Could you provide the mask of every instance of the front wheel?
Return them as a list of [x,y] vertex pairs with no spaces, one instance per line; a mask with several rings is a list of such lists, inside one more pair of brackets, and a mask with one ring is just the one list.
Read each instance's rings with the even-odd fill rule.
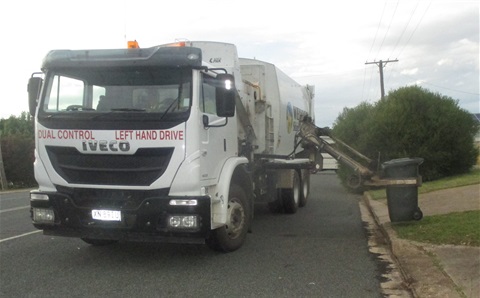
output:
[[236,250],[242,246],[245,241],[250,224],[250,209],[245,191],[239,186],[233,183],[230,187],[227,211],[227,218],[226,225],[217,229],[213,230],[211,236],[206,240],[209,247],[215,250],[225,252],[230,252]]

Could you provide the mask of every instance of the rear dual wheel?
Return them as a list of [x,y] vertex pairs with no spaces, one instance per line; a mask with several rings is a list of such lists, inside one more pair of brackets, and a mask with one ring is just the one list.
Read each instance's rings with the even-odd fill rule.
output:
[[310,190],[310,172],[307,170],[305,170],[302,176],[301,183],[301,194],[299,203],[299,207],[304,207],[307,203],[308,198]]
[[269,209],[273,212],[277,213],[280,212],[284,212],[289,214],[293,214],[297,212],[298,207],[304,207],[307,203],[308,198],[310,190],[310,175],[308,171],[304,171],[303,175],[301,175],[301,171],[295,170],[293,174],[292,188],[283,188],[278,190],[277,197],[275,201],[269,203]]
[[300,176],[298,171],[293,171],[293,175],[292,188],[281,189],[281,198],[283,202],[285,212],[291,214],[296,213],[298,208],[300,204],[301,196],[301,185]]

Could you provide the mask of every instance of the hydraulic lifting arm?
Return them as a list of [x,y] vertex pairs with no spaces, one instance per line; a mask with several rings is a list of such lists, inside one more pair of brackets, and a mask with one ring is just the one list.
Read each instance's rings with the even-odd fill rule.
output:
[[[371,169],[373,164],[372,160],[362,154],[346,144],[342,141],[331,136],[329,130],[320,128],[314,125],[310,118],[306,117],[301,123],[299,132],[299,136],[306,142],[314,145],[318,151],[324,152],[329,154],[339,162],[353,170],[354,174],[347,181],[349,188],[357,189],[363,186],[377,186],[400,185],[421,185],[421,176],[403,179],[389,179],[381,178],[382,175],[375,170]],[[320,137],[323,136],[327,136],[333,140],[335,144],[331,144]],[[337,144],[341,144],[348,152],[348,154],[338,148]],[[351,157],[353,156],[369,165],[366,166],[355,159]]]

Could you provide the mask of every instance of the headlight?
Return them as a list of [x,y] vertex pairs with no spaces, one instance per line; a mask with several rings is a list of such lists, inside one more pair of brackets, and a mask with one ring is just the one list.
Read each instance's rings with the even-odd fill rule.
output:
[[198,219],[197,215],[173,215],[168,217],[168,224],[169,228],[176,229],[197,229],[198,227]]
[[55,220],[54,210],[50,209],[38,208],[33,208],[33,219],[34,223],[49,224],[53,224]]

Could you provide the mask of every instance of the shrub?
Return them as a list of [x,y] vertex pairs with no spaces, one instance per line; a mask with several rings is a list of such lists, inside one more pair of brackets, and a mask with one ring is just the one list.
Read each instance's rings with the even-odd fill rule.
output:
[[373,105],[362,103],[357,107],[352,109],[346,109],[337,119],[333,128],[333,135],[351,145],[375,161],[380,156],[379,160],[383,162],[392,159],[406,157],[422,157],[425,161],[420,167],[420,173],[426,181],[457,174],[468,172],[476,162],[478,151],[474,144],[474,137],[479,128],[478,122],[473,119],[469,113],[458,106],[458,102],[451,98],[434,93],[417,86],[399,88],[389,93],[387,97]]

